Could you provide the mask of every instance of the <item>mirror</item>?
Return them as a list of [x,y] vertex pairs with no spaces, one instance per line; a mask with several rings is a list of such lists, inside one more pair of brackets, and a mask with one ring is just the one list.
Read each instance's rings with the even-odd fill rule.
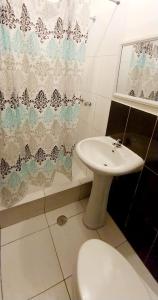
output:
[[130,44],[126,44],[122,45],[121,59],[120,64],[119,72],[118,76],[117,89],[116,93],[120,93],[122,94],[140,98],[151,101],[158,101],[158,37],[157,39],[145,40],[138,41]]

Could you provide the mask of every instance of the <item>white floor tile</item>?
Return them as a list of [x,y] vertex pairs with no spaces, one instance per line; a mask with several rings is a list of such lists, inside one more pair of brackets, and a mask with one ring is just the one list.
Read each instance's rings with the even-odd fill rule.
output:
[[94,230],[90,230],[85,227],[82,222],[82,214],[80,214],[68,220],[68,221],[64,226],[54,225],[51,227],[51,231],[54,241],[57,252],[60,262],[64,274],[64,278],[68,277],[68,276],[72,275],[73,269],[74,264],[75,264],[78,252],[81,246],[86,240],[95,238],[99,238],[97,232]]
[[148,291],[148,292],[150,295],[151,300],[158,300],[158,291],[156,292],[155,292],[149,287],[150,286],[145,283],[147,282],[144,282]]
[[69,300],[69,298],[67,290],[64,282],[61,283],[53,287],[39,295],[31,299],[38,300]]
[[57,219],[60,215],[64,215],[68,218],[69,218],[82,212],[83,211],[83,207],[80,202],[81,201],[77,201],[63,207],[53,210],[47,213],[46,212],[46,217],[49,225],[55,224],[57,223]]
[[72,289],[72,277],[73,276],[69,277],[65,280],[69,293],[72,300],[73,300]]
[[99,229],[98,231],[101,238],[103,240],[108,243],[114,247],[116,247],[118,246],[126,240],[126,239],[120,230],[111,217],[107,212],[107,218],[105,226]]
[[156,281],[152,276],[141,260],[133,249],[128,242],[126,242],[116,249],[128,260],[128,261],[133,267],[135,270],[144,281],[151,289],[153,291],[151,291],[153,295],[152,294],[153,298],[155,293],[156,294],[158,300],[158,285]]
[[48,228],[44,230],[26,237],[4,246],[1,248],[2,256],[2,276],[3,290],[4,300],[25,300],[34,296],[38,294],[59,282],[63,280],[60,268]]
[[40,215],[36,217],[34,217],[29,219],[18,223],[2,229],[1,232],[1,245],[3,245],[11,242],[21,238],[25,236],[38,231],[47,227],[48,226],[44,215]]
[[84,210],[84,212],[86,208],[88,203],[89,198],[85,198],[85,199],[80,200],[80,202]]

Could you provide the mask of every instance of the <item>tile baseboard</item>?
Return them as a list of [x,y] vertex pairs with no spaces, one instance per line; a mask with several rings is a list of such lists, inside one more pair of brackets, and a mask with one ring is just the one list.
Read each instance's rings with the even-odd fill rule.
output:
[[46,196],[32,201],[14,206],[0,211],[0,228],[4,228],[17,223],[44,213],[61,207],[71,203],[77,201],[81,200],[89,196],[91,191],[92,182],[86,182],[84,183],[79,185],[68,189],[63,190],[59,192],[52,194]]

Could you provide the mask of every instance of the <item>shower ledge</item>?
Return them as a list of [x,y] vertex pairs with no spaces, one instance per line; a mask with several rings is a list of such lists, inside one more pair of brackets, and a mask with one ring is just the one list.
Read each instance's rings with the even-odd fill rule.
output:
[[[56,184],[47,188],[41,189],[41,190],[35,186],[30,186],[30,193],[29,193],[20,201],[16,203],[11,207],[14,207],[19,206],[33,201],[41,199],[45,197],[51,196],[51,195],[65,191],[69,189],[71,189],[90,182],[93,181],[93,174],[88,174],[78,179],[71,181],[68,178],[67,181],[62,184]],[[7,208],[1,205],[0,206],[0,211],[4,210],[8,209]]]

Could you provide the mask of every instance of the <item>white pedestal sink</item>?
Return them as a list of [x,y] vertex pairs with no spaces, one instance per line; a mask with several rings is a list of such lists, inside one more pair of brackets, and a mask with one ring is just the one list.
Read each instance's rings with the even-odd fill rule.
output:
[[117,176],[126,174],[137,171],[142,169],[144,163],[143,159],[129,149],[122,145],[118,148],[113,145],[116,141],[112,137],[103,136],[99,137],[90,138],[83,140],[76,145],[76,151],[79,157],[85,164],[89,168],[94,172],[94,179],[91,194],[89,200],[83,220],[84,224],[89,228],[96,229],[104,226],[106,219],[106,211],[108,199],[109,192],[112,182],[113,176]]

